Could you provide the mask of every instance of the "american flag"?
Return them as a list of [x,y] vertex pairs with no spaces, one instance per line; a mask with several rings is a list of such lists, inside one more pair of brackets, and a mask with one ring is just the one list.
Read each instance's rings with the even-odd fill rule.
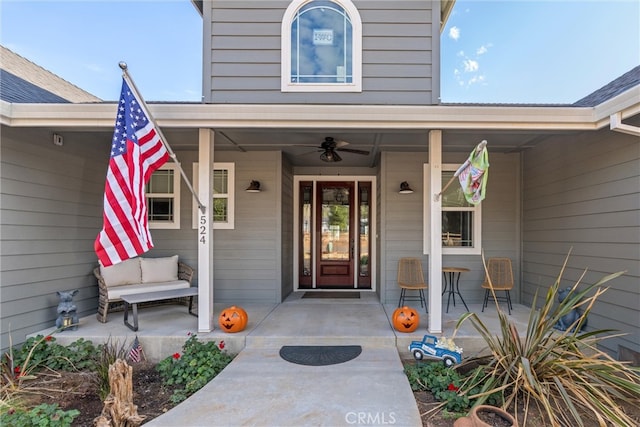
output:
[[104,202],[104,225],[94,244],[95,251],[103,266],[109,266],[144,253],[153,247],[151,236],[148,227],[145,187],[152,173],[168,160],[169,154],[152,122],[145,113],[144,101],[138,100],[124,77],[118,108],[105,187]]
[[133,343],[130,351],[128,357],[131,362],[136,362],[134,363],[140,362],[142,356],[143,350],[137,336],[136,336]]

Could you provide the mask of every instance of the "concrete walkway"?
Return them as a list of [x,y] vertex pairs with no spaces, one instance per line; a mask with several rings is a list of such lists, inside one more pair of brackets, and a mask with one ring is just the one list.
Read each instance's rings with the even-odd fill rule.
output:
[[[397,351],[395,335],[390,327],[387,312],[374,298],[365,298],[361,300],[289,300],[277,306],[246,338],[246,346],[225,370],[199,391],[184,402],[163,415],[146,424],[150,426],[322,426],[376,425],[421,426],[420,415]],[[279,351],[282,345],[360,345],[363,350],[357,358],[344,363],[326,366],[307,366],[290,363],[280,358]]]
[[163,415],[146,424],[150,426],[297,426],[395,425],[400,426],[421,426],[420,415],[396,350],[391,347],[365,347],[359,357],[346,363],[317,367],[293,364],[281,359],[276,348],[246,348],[213,380],[184,402]]

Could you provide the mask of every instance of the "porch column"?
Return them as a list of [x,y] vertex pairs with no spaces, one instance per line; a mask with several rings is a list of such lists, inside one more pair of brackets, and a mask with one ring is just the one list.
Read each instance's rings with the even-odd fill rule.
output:
[[214,159],[214,132],[209,129],[199,129],[198,182],[198,197],[205,206],[207,211],[203,214],[200,210],[198,214],[197,245],[198,249],[198,332],[211,332],[214,328],[214,314],[213,261],[213,245],[212,202],[213,198],[212,177],[212,167]]
[[441,197],[436,201],[434,196],[440,192],[442,185],[442,130],[431,130],[429,134],[429,187],[427,191],[425,203],[429,206],[430,217],[429,232],[429,254],[428,285],[429,295],[428,302],[429,306],[428,331],[433,334],[438,334],[442,332],[442,237],[442,210]]

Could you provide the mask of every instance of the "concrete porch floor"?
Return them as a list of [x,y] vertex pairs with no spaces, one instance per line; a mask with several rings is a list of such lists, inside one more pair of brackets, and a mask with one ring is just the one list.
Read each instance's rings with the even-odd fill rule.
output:
[[[189,333],[196,333],[200,340],[225,341],[226,348],[231,354],[236,354],[246,347],[280,347],[284,345],[338,345],[359,344],[363,346],[396,347],[402,358],[410,357],[407,348],[411,341],[419,339],[428,332],[428,316],[418,302],[407,304],[417,309],[420,315],[420,326],[412,333],[397,332],[391,325],[391,317],[397,306],[393,304],[381,304],[376,294],[362,291],[360,299],[302,299],[303,292],[292,293],[282,304],[246,303],[241,306],[247,311],[249,319],[246,330],[236,333],[226,333],[219,328],[217,321],[220,312],[231,304],[215,304],[213,316],[215,329],[211,332],[198,332],[197,318],[187,313],[187,307],[179,305],[167,305],[139,308],[139,329],[136,333],[123,324],[123,312],[110,312],[107,323],[101,323],[92,315],[81,318],[78,330],[65,330],[54,334],[58,343],[66,345],[82,337],[97,344],[110,339],[114,342],[130,343],[137,334],[148,360],[156,362],[176,352],[180,352]],[[464,349],[464,358],[476,355],[484,349],[484,342],[468,320],[458,331],[455,338],[456,344]],[[434,335],[452,337],[458,319],[466,311],[460,303],[451,306],[447,314],[443,306],[443,333]],[[499,325],[495,306],[490,303],[483,314],[481,304],[468,304],[470,311],[477,313],[491,332],[499,333]],[[521,333],[525,332],[530,310],[527,306],[514,304],[510,317]],[[53,327],[38,333],[45,335],[55,332]]]
[[[427,317],[423,309],[418,309],[422,319],[418,330],[410,334],[397,332],[391,327],[390,317],[396,308],[395,304],[381,304],[374,293],[361,293],[361,299],[301,299],[302,293],[294,293],[281,304],[242,304],[249,317],[248,326],[243,332],[230,334],[220,331],[216,320],[227,304],[215,304],[216,329],[208,333],[197,332],[197,319],[188,314],[186,306],[170,305],[142,308],[139,312],[139,331],[133,332],[124,325],[122,312],[110,313],[107,324],[99,323],[94,315],[82,318],[78,330],[67,330],[56,334],[57,343],[68,344],[81,337],[97,344],[109,340],[129,345],[137,334],[148,360],[158,361],[180,351],[189,333],[198,333],[199,340],[224,341],[229,352],[238,355],[217,377],[175,408],[145,424],[151,426],[226,426],[322,426],[391,424],[401,426],[421,426],[421,416],[403,368],[402,358],[411,359],[407,347],[411,340],[420,339],[427,332]],[[362,353],[354,359],[341,364],[325,366],[307,366],[290,363],[278,356],[282,345],[361,345]],[[472,356],[483,349],[484,343],[468,322],[459,331],[454,341],[464,349],[463,357]],[[495,307],[490,307],[481,314],[481,305],[470,304],[469,309],[477,312],[490,330],[499,331]],[[443,315],[443,335],[450,337],[464,306],[459,305]],[[514,305],[510,318],[517,324],[518,330],[525,332],[529,311],[527,307]],[[40,333],[51,333],[54,328]]]

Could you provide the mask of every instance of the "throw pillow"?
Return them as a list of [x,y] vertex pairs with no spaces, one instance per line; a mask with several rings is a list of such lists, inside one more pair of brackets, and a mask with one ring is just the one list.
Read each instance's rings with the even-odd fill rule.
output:
[[178,280],[178,254],[170,257],[154,258],[141,258],[142,283],[159,282],[173,281]]
[[105,283],[107,287],[126,285],[133,284],[138,284],[142,282],[142,278],[140,262],[140,258],[136,257],[136,258],[129,259],[108,267],[104,267],[100,262],[100,271]]

